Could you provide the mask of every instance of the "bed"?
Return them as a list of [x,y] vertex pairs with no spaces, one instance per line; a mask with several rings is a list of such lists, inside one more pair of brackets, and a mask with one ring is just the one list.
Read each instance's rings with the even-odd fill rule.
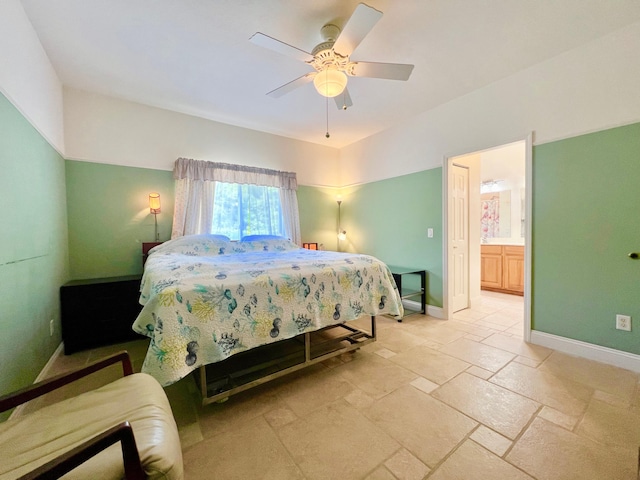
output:
[[[303,249],[283,238],[253,237],[237,243],[216,235],[190,235],[166,242],[149,251],[141,284],[140,301],[143,307],[133,326],[134,331],[150,337],[150,344],[141,370],[155,377],[163,386],[167,386],[197,370],[196,379],[201,390],[204,403],[226,399],[230,395],[339,354],[356,349],[375,340],[375,315],[403,316],[400,296],[388,267],[376,258],[367,255]],[[361,320],[368,317],[371,321],[363,329]]]

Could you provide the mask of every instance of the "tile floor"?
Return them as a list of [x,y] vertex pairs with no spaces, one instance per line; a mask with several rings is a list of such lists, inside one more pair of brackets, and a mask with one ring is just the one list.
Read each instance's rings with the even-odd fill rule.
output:
[[[640,441],[640,401],[639,374],[522,342],[522,298],[486,292],[479,306],[456,314],[449,322],[415,314],[399,323],[384,317],[378,317],[378,341],[354,353],[335,358],[231,398],[225,403],[201,406],[191,376],[167,388],[181,436],[187,480],[216,479],[434,479],[636,479]],[[54,374],[86,363],[125,346],[131,353],[138,369],[147,350],[145,340],[59,357],[49,373]],[[112,372],[90,381],[96,384],[107,381]]]

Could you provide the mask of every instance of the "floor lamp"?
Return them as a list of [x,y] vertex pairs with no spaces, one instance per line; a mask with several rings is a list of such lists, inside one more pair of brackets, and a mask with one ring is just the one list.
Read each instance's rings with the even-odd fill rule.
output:
[[155,235],[154,237],[156,242],[159,242],[159,236],[157,220],[157,214],[161,212],[160,197],[159,193],[149,193],[149,203],[150,213],[154,215],[155,227]]

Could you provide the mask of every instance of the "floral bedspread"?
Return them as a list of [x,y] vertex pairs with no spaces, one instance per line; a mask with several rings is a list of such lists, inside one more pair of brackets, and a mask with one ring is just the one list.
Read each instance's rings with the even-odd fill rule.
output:
[[366,316],[383,314],[402,315],[403,309],[393,277],[385,264],[372,256],[302,249],[285,240],[269,240],[246,242],[230,242],[204,236],[193,236],[170,241],[153,249],[146,263],[141,286],[140,303],[144,306],[133,326],[134,331],[152,338],[141,370],[154,376],[163,386],[172,384],[200,366],[220,361],[236,353],[303,333]]

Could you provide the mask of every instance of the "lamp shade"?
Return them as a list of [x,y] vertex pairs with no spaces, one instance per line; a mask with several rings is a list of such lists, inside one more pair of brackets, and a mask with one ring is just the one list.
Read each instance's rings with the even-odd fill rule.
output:
[[335,97],[343,92],[347,84],[347,77],[345,73],[332,68],[329,68],[317,73],[313,81],[316,90],[322,95],[326,97]]
[[161,210],[160,197],[159,193],[150,193],[149,196],[149,203],[150,213],[155,214],[160,213]]

